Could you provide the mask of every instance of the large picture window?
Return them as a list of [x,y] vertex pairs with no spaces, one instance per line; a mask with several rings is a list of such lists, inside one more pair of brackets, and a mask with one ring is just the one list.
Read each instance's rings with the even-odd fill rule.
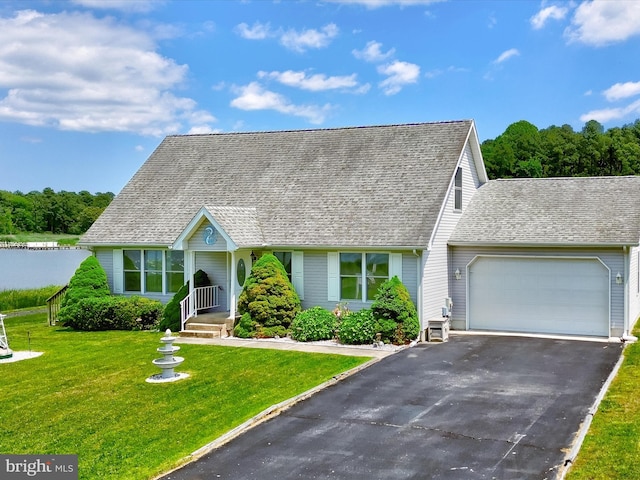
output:
[[389,255],[382,253],[340,253],[340,296],[342,300],[349,300],[370,301],[374,300],[380,285],[389,279]]
[[123,259],[124,291],[134,293],[176,293],[184,283],[184,252],[175,250],[171,251],[155,250],[123,250]]

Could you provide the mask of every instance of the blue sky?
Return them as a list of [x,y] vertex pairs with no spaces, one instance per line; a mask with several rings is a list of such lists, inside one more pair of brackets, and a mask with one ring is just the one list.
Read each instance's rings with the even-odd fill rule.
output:
[[167,134],[324,128],[465,119],[475,119],[481,141],[501,134],[513,121],[528,120],[540,128],[567,123],[579,131],[588,119],[597,119],[607,128],[633,122],[640,114],[640,2],[607,0],[559,2],[546,1],[400,0],[215,1],[87,0],[53,1],[7,0],[0,2],[0,189],[12,191],[53,190],[118,192]]

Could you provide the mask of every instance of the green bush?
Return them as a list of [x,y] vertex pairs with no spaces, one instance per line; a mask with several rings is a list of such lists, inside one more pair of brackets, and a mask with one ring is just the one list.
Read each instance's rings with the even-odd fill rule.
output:
[[254,338],[283,338],[287,336],[289,332],[287,329],[280,325],[268,327],[265,327],[258,324],[254,334]]
[[287,329],[301,308],[299,298],[287,276],[286,272],[278,259],[273,254],[265,254],[253,266],[250,274],[239,297],[238,304],[238,309],[241,314],[249,313],[252,320],[256,322],[263,327],[271,327],[280,326]]
[[376,332],[376,322],[370,309],[364,309],[359,311],[351,313],[342,319],[338,328],[338,338],[342,343],[349,344],[365,344],[373,342]]
[[65,321],[65,325],[78,330],[88,331],[105,330],[128,330],[151,329],[156,327],[162,314],[163,306],[159,301],[140,297],[100,297],[86,298],[66,307],[72,318]]
[[76,270],[69,283],[69,285],[61,305],[62,309],[60,313],[60,318],[63,318],[63,311],[65,307],[86,298],[108,297],[110,294],[106,273],[95,256],[90,256],[83,261]]
[[244,313],[239,321],[234,328],[234,336],[241,338],[253,338],[255,334],[256,330],[257,322],[255,322],[251,319],[251,315],[248,313]]
[[291,325],[291,337],[298,341],[315,341],[332,339],[335,335],[337,326],[337,316],[320,306],[316,306],[301,312],[296,316]]
[[[165,331],[169,329],[174,332],[177,332],[181,330],[181,310],[180,303],[189,293],[189,281],[178,290],[178,291],[166,305],[163,312],[159,327],[160,331]],[[211,283],[209,278],[205,271],[199,270],[194,275],[196,287],[210,286]]]
[[[378,324],[378,330],[381,335],[382,341],[397,344],[402,344],[415,339],[419,333],[419,324],[417,311],[408,291],[396,275],[382,284],[379,288],[371,308],[372,313]],[[394,329],[390,322],[394,322],[396,324]]]

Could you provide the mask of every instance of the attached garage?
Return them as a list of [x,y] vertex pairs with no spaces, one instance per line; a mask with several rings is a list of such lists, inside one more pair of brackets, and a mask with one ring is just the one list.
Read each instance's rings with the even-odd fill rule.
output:
[[597,336],[610,336],[610,269],[597,257],[570,257],[478,256],[467,266],[468,296],[468,328],[474,330],[488,330]]

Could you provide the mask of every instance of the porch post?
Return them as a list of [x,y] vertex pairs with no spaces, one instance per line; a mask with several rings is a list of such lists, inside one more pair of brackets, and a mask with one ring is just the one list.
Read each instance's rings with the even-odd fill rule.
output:
[[229,317],[234,320],[236,316],[236,304],[237,306],[236,297],[236,288],[237,280],[236,259],[235,250],[231,252],[231,265],[230,294]]
[[195,297],[193,294],[195,287],[195,273],[196,269],[195,258],[195,251],[190,250],[189,253],[190,278],[189,283],[189,311],[188,318],[195,312]]

